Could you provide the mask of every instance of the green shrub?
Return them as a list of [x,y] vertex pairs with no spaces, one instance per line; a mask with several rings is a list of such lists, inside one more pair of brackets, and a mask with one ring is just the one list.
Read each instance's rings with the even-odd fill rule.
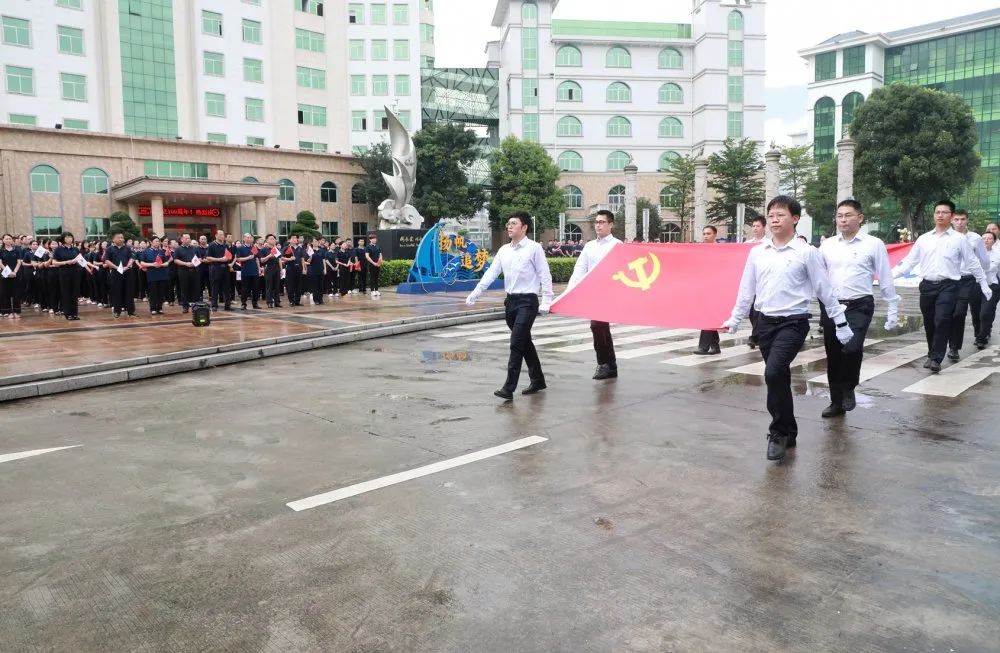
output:
[[577,259],[575,258],[565,257],[567,258],[547,258],[552,276],[553,283],[564,283],[568,282],[571,276]]

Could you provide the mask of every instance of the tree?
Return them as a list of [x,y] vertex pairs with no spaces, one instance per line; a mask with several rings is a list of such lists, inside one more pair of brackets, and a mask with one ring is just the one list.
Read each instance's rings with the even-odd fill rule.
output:
[[824,235],[830,236],[834,233],[835,227],[834,217],[836,212],[837,196],[838,167],[836,159],[831,159],[818,165],[816,172],[805,184],[802,196],[802,201],[816,228]]
[[957,197],[971,184],[980,165],[980,158],[976,151],[977,135],[975,122],[971,109],[960,97],[923,87],[895,84],[875,90],[857,110],[849,131],[857,144],[855,163],[856,176],[868,194],[879,197],[892,196],[899,202],[902,215],[909,230],[927,227],[916,219],[928,204],[942,197]]
[[694,210],[694,188],[695,174],[694,157],[687,155],[672,159],[666,171],[669,176],[663,187],[663,193],[672,200],[673,206],[669,207],[681,224],[682,241],[686,242],[692,239],[688,233],[690,226],[689,221],[693,218]]
[[482,187],[477,184],[470,184],[465,171],[479,156],[478,139],[475,133],[455,124],[431,122],[424,125],[423,129],[413,136],[417,157],[417,177],[412,204],[427,220],[427,226],[433,225],[439,218],[450,217],[471,216],[483,207],[485,199]]
[[122,233],[126,240],[131,239],[136,240],[141,239],[141,232],[138,226],[131,218],[128,213],[121,211],[114,211],[109,217],[110,224],[109,227],[109,235],[113,235],[117,233]]
[[[357,183],[361,185],[369,208],[374,212],[383,201],[389,197],[389,190],[381,173],[393,175],[393,167],[390,143],[383,141],[371,146],[368,150],[357,156],[357,161],[364,173]],[[418,179],[421,173],[418,164]]]
[[315,215],[311,211],[303,210],[297,214],[295,223],[291,226],[289,235],[304,236],[309,236],[313,238],[318,238],[321,234]]
[[746,138],[739,140],[727,137],[722,150],[709,156],[709,179],[708,186],[715,191],[715,195],[708,205],[707,216],[712,222],[727,223],[731,221],[735,223],[737,204],[741,203],[745,204],[745,223],[750,224],[753,218],[759,215],[764,203],[764,182],[762,177],[763,165],[756,143]]
[[561,190],[556,186],[559,170],[545,150],[538,144],[521,141],[513,136],[508,136],[494,153],[490,162],[490,172],[493,184],[492,198],[489,206],[490,220],[493,226],[499,228],[510,213],[524,211],[536,218],[535,229],[539,232],[558,224],[558,213],[565,211],[565,201]]
[[[637,237],[643,238],[642,223],[642,217],[644,209],[650,209],[648,242],[659,242],[662,231],[662,219],[659,212],[658,204],[644,197],[638,197],[636,201],[637,223]],[[613,235],[624,241],[625,237],[625,208],[622,204],[616,213],[614,225],[612,231]]]
[[812,144],[793,147],[781,147],[782,157],[779,164],[780,176],[780,187],[782,191],[797,199],[801,199],[801,194],[806,183],[816,175],[816,165],[811,152]]

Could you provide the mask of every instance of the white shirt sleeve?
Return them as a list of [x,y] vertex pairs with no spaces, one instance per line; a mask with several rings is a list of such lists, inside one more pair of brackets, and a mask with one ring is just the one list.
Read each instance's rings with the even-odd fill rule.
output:
[[823,304],[828,315],[835,324],[843,316],[845,309],[833,292],[832,287],[823,257],[817,249],[811,247],[806,252],[806,265],[814,294]]
[[971,273],[979,284],[982,285],[986,283],[985,274],[981,263],[979,257],[968,240],[962,237],[960,246],[963,258],[968,262]]
[[756,280],[755,252],[757,248],[753,248],[748,255],[747,259],[741,279],[736,303],[731,314],[731,320],[740,321],[748,315],[755,296]]
[[567,292],[580,282],[589,271],[589,261],[590,257],[587,249],[590,244],[588,243],[577,259],[575,263],[573,272],[568,282],[567,288]]
[[551,305],[553,300],[552,278],[549,266],[543,250],[540,244],[535,243],[533,255],[533,263],[541,282],[541,305]]
[[883,298],[890,306],[890,310],[898,305],[900,298],[895,289],[892,274],[892,270],[889,259],[887,249],[883,243],[877,243],[876,252],[875,271],[879,278],[879,285],[881,294]]
[[902,261],[900,261],[894,269],[894,276],[901,276],[904,274],[908,273],[920,262],[921,242],[919,238],[914,244],[910,251]]
[[498,278],[502,271],[502,257],[508,245],[503,245],[497,252],[489,266],[480,281],[470,294],[468,298],[475,300]]

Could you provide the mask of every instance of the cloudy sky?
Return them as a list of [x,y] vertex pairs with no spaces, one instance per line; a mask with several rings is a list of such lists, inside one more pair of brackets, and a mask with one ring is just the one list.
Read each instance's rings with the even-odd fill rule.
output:
[[[927,2],[920,0],[767,0],[767,61],[768,116],[765,141],[787,142],[787,134],[805,129],[805,62],[795,53],[800,49],[814,45],[836,34],[857,29],[868,32],[890,31],[994,8],[999,0],[951,0],[947,2]],[[498,31],[490,26],[496,0],[435,0],[436,65],[442,67],[485,66],[485,42],[498,38]],[[555,14],[556,18],[652,21],[659,22],[689,22],[691,0],[561,0]]]

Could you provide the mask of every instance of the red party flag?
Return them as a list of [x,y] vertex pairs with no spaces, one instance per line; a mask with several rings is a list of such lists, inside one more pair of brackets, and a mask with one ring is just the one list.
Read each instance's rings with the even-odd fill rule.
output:
[[909,242],[907,243],[898,243],[886,245],[889,257],[890,265],[894,267],[908,255],[912,248],[914,243]]
[[251,248],[251,252],[255,257],[258,253],[258,249],[256,245],[255,245]]
[[224,252],[223,260],[228,261],[232,259],[232,254],[228,248]]
[[155,261],[156,264],[161,265],[162,265],[163,261],[161,255],[157,255]]
[[284,256],[287,257],[291,257],[293,253],[292,249],[289,245],[284,252]]

